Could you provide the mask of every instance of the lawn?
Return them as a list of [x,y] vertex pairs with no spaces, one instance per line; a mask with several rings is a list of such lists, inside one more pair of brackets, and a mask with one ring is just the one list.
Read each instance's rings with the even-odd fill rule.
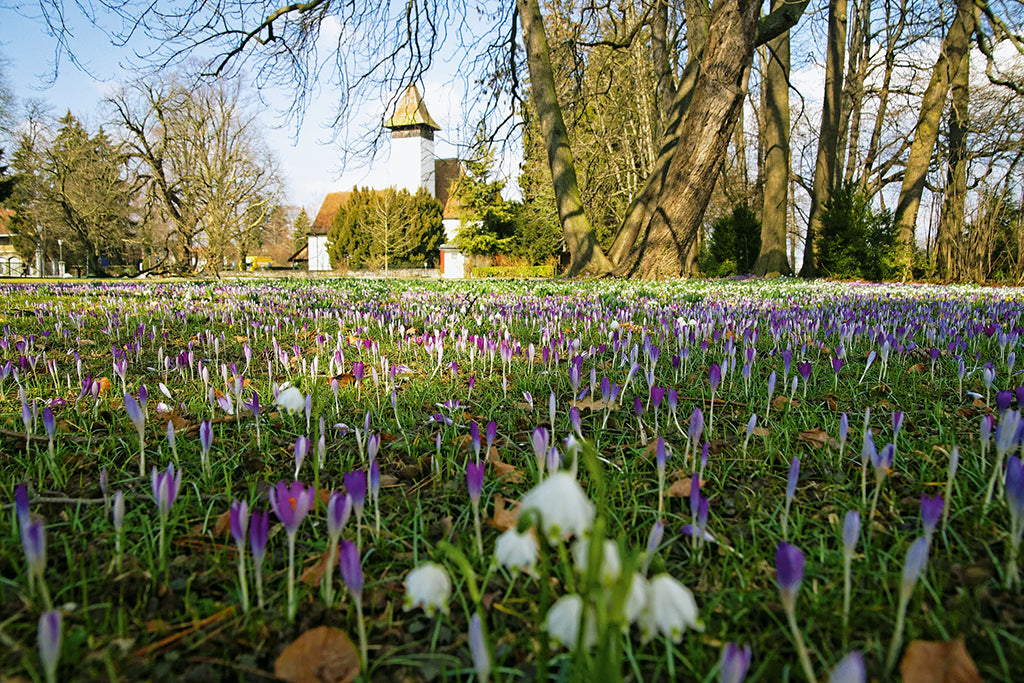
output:
[[0,541],[0,671],[11,680],[318,680],[526,680],[738,680],[749,655],[746,681],[829,680],[857,681],[862,660],[869,680],[939,681],[946,661],[969,671],[961,680],[1020,681],[1024,670],[1024,602],[1016,553],[1024,527],[1022,440],[1024,292],[1017,290],[775,280],[660,283],[552,281],[422,282],[329,280],[272,282],[0,283],[0,495],[6,503]]

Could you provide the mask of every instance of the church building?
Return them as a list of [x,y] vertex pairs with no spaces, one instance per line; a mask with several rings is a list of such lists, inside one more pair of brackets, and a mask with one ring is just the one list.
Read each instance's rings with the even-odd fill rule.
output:
[[[454,244],[459,232],[459,204],[451,194],[462,170],[458,158],[438,159],[434,150],[434,133],[441,128],[430,115],[416,86],[411,83],[402,95],[394,113],[383,126],[391,131],[389,174],[390,185],[399,190],[406,189],[411,195],[424,188],[442,204],[445,242],[441,247],[440,270],[443,278],[461,278],[465,276],[465,257]],[[327,248],[328,233],[336,213],[347,201],[352,192],[334,192],[326,196],[309,232],[306,247],[289,260],[295,261],[308,260],[308,271],[331,271]]]

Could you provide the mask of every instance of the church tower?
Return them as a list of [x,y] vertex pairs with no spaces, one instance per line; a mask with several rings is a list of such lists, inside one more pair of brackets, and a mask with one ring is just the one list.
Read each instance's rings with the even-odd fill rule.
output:
[[436,185],[434,142],[434,132],[441,129],[428,112],[416,85],[410,84],[399,101],[394,114],[383,126],[391,131],[391,178],[396,189],[405,189],[414,195],[420,187],[425,188],[432,196],[436,196]]

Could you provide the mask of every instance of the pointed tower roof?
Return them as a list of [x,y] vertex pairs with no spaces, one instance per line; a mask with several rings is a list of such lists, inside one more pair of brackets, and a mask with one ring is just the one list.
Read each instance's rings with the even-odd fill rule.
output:
[[428,112],[419,91],[414,84],[410,84],[405,91],[398,103],[394,114],[385,122],[384,127],[393,130],[423,127],[435,130],[442,129],[432,118]]

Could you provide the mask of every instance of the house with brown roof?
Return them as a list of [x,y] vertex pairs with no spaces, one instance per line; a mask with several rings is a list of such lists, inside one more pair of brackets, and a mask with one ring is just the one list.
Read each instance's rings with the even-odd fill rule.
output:
[[[390,179],[394,188],[414,194],[423,187],[442,204],[445,242],[441,247],[441,277],[464,277],[464,257],[454,244],[459,230],[459,207],[454,195],[454,187],[462,172],[461,162],[457,158],[441,159],[436,157],[434,151],[434,133],[441,128],[430,115],[416,86],[410,83],[399,102],[394,113],[383,125],[391,131]],[[348,200],[352,192],[333,192],[326,196],[309,231],[306,246],[288,260],[293,262],[306,261],[308,270],[313,271],[331,270],[327,249],[327,236],[336,213]]]
[[10,227],[11,222],[15,212],[10,209],[0,208],[0,277],[23,276],[23,261],[13,244],[14,235]]

